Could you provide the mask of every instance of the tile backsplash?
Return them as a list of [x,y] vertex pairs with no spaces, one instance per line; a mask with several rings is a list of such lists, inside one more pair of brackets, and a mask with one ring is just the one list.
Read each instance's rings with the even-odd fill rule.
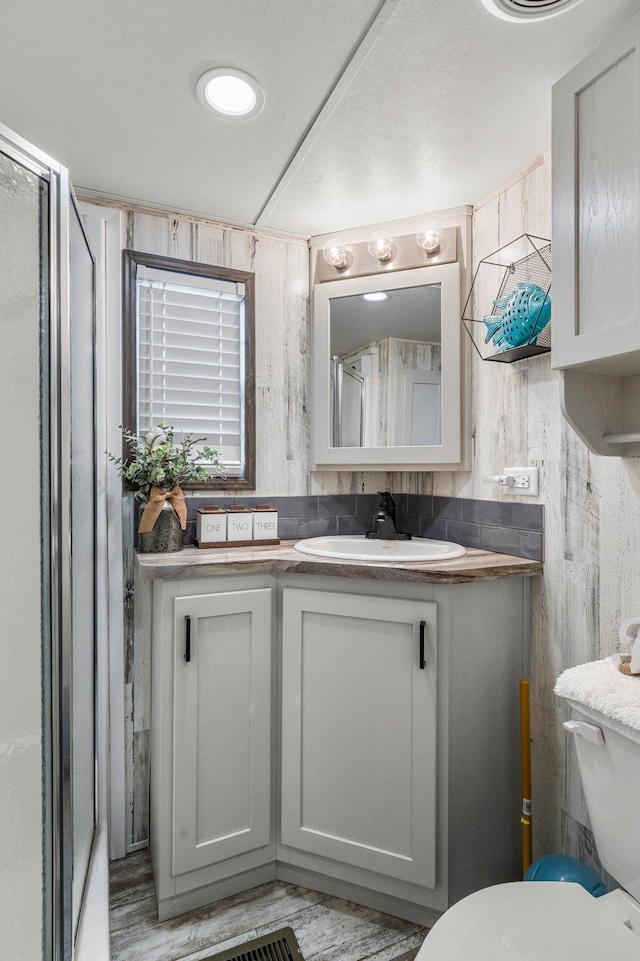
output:
[[408,494],[403,496],[402,529],[415,535],[453,541],[468,547],[474,547],[539,560],[543,560],[543,506],[538,505]]
[[[539,560],[543,559],[543,506],[535,504],[510,503],[415,494],[394,495],[398,530],[421,536],[452,541],[464,545]],[[187,497],[188,520],[185,544],[194,543],[197,508],[205,503],[214,503],[222,508],[234,505],[252,506],[268,503],[279,510],[279,537],[284,540],[335,534],[362,534],[375,528],[375,518],[380,502],[379,494],[334,495],[266,497]]]

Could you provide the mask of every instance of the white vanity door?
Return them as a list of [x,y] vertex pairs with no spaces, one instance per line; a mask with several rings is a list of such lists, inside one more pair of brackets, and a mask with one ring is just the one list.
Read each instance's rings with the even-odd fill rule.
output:
[[174,701],[172,873],[176,876],[267,845],[270,841],[271,707],[271,588],[175,598],[174,605]]
[[[293,589],[283,591],[282,768],[282,844],[433,889],[436,879],[436,603]],[[424,640],[424,668],[420,667],[421,623]]]

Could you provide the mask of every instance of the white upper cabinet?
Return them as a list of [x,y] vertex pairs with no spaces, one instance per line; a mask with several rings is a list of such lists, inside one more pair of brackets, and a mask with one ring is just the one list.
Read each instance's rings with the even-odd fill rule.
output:
[[640,161],[640,50],[640,18],[635,18],[554,85],[553,96],[553,232],[554,276],[553,288],[553,366],[557,368],[579,367],[611,374],[640,373],[640,274],[638,267],[640,221],[638,207],[638,173]]
[[552,300],[553,330],[552,367],[562,370],[561,401],[565,417],[592,452],[607,455],[635,455],[640,453],[640,275],[638,268],[640,249],[639,183],[640,147],[640,17],[635,17],[567,74],[553,87],[553,279]]

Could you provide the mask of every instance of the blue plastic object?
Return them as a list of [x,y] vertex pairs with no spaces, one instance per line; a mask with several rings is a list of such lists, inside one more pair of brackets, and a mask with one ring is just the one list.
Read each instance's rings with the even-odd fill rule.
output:
[[524,879],[526,881],[556,881],[577,883],[584,887],[590,894],[597,898],[607,893],[605,885],[595,872],[585,864],[574,858],[562,855],[550,855],[542,858],[532,864],[526,873]]

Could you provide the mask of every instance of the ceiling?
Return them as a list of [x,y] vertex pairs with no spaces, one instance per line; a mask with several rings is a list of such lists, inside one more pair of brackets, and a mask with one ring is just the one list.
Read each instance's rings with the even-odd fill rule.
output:
[[440,284],[396,289],[388,292],[388,300],[380,302],[365,301],[361,295],[332,298],[330,302],[330,327],[331,352],[343,355],[374,341],[390,337],[423,342],[441,343],[441,295]]
[[[538,23],[511,23],[492,17],[478,0],[109,0],[3,0],[0,42],[0,121],[68,166],[76,188],[224,220],[308,236],[465,203],[474,203],[550,146],[550,92],[551,84],[626,19],[640,11],[640,0],[587,0],[558,17]],[[195,97],[195,81],[206,68],[221,65],[245,69],[261,81],[267,98],[263,112],[251,120],[231,121],[204,109]]]

